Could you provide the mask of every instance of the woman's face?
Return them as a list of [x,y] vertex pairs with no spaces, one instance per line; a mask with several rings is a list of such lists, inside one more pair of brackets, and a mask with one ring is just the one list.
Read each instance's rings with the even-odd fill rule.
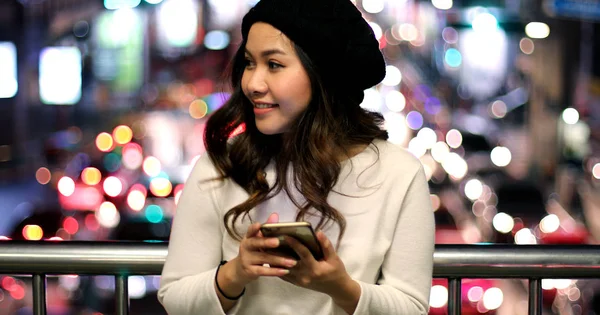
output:
[[300,116],[307,108],[312,96],[310,80],[299,58],[296,53],[292,43],[281,31],[266,23],[259,22],[252,25],[249,32],[245,50],[246,66],[241,79],[241,85],[244,93],[253,105],[256,126],[261,133],[269,135],[283,133],[289,129],[294,120]]

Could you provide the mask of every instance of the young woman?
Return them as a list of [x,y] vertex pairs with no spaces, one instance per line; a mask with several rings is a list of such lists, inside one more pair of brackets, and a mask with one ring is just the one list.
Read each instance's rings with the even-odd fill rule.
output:
[[[163,271],[159,299],[169,314],[427,314],[432,274],[434,222],[427,182],[420,162],[407,151],[386,141],[387,133],[381,129],[381,115],[362,110],[363,90],[380,82],[385,75],[385,64],[372,30],[355,6],[348,0],[261,0],[242,20],[243,41],[233,61],[231,80],[234,91],[229,101],[208,119],[205,136],[207,152],[196,164],[184,188],[173,224],[167,260]],[[309,250],[295,239],[265,237],[258,231],[262,222],[309,221],[315,229],[325,257],[316,261]],[[300,259],[275,253],[282,241],[291,247]],[[246,130],[237,136],[230,136],[242,124]]]

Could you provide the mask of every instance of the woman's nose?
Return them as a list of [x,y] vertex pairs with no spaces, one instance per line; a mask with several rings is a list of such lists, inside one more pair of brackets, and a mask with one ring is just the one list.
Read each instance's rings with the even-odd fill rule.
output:
[[252,71],[254,72],[247,74],[251,76],[250,77],[247,84],[247,90],[250,94],[255,95],[261,95],[266,93],[268,89],[264,76],[259,72],[261,71]]

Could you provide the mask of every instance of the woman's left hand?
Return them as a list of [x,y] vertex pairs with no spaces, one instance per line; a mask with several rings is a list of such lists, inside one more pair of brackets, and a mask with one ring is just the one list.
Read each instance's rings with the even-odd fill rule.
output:
[[295,267],[291,268],[289,274],[281,277],[282,279],[295,285],[327,294],[335,298],[334,295],[339,293],[346,288],[350,289],[354,286],[357,285],[347,272],[341,259],[337,254],[330,241],[322,231],[318,231],[316,235],[323,251],[324,257],[322,260],[316,261],[309,249],[297,240],[291,237],[285,237],[285,242],[297,253],[300,258]]

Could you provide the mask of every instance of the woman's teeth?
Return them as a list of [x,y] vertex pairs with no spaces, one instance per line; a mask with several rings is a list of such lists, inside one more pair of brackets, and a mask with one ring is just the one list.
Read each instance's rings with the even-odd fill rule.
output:
[[260,109],[265,108],[270,108],[278,106],[277,104],[255,104],[255,107]]

